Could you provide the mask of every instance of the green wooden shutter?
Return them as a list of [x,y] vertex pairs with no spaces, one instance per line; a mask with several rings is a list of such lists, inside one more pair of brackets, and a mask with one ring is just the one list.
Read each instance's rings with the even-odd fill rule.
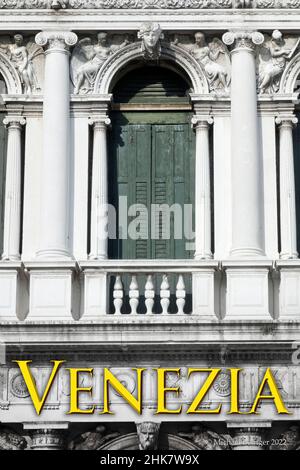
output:
[[[174,215],[171,211],[170,231],[171,237],[167,240],[166,233],[162,233],[162,214],[157,211],[155,225],[151,219],[151,204],[172,206],[176,204],[181,206],[182,216],[189,214],[184,209],[185,203],[194,206],[194,135],[191,131],[189,124],[129,124],[114,125],[111,139],[110,178],[111,203],[118,207],[119,197],[127,197],[128,207],[141,204],[148,208],[148,220],[144,219],[148,223],[143,224],[144,230],[141,234],[141,238],[137,240],[128,239],[124,240],[119,232],[119,239],[113,250],[113,258],[128,259],[181,259],[193,257],[193,251],[185,249],[188,241],[184,239],[184,227],[182,227],[183,239],[174,239]],[[128,226],[136,218],[136,214],[127,219]],[[121,213],[120,218],[126,218],[128,213]],[[193,225],[192,216],[186,225]],[[154,240],[150,239],[151,233],[156,236]],[[125,226],[124,222],[119,224],[121,228]],[[147,217],[142,211],[140,215]]]
[[[147,208],[151,205],[151,125],[117,125],[112,134],[112,138],[110,143],[112,148],[111,157],[111,163],[113,168],[115,168],[115,176],[110,170],[110,179],[111,183],[110,192],[110,202],[119,210],[119,197],[127,197],[127,202],[128,208],[136,204],[137,211],[136,215],[128,218],[127,222],[129,228],[131,222],[138,216],[146,222],[142,223],[139,230],[140,234],[140,238],[136,240],[129,239],[122,239],[121,230],[126,225],[119,220],[119,240],[115,245],[113,251],[113,258],[117,257],[121,259],[146,259],[151,257],[150,246],[147,237],[146,225],[149,226],[150,220],[145,219],[145,211],[138,212],[139,203]],[[120,217],[126,218],[127,214],[121,213]]]

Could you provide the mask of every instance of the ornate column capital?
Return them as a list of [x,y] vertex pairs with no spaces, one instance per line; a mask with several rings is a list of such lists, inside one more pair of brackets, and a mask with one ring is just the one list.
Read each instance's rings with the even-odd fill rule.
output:
[[111,120],[108,116],[104,115],[100,115],[96,116],[97,115],[89,117],[88,121],[89,125],[93,126],[95,130],[96,129],[106,129],[111,126]]
[[232,52],[243,49],[246,50],[255,51],[256,46],[263,44],[264,40],[264,35],[257,31],[230,31],[223,34],[222,39],[225,45],[229,46],[233,46]]
[[15,128],[19,129],[26,124],[26,119],[22,116],[8,116],[4,118],[3,123],[6,128]]
[[284,115],[279,115],[275,118],[275,122],[278,126],[283,127],[293,128],[294,127],[298,124],[298,119],[295,115],[291,114],[288,114]]
[[64,430],[56,429],[50,429],[47,428],[43,429],[38,429],[31,432],[32,441],[31,450],[62,450],[65,446],[65,439]]
[[72,32],[68,31],[44,31],[37,34],[35,38],[36,44],[42,47],[48,46],[46,53],[54,52],[69,52],[69,48],[76,45],[78,38],[76,34]]
[[193,128],[195,129],[200,128],[207,128],[214,123],[214,120],[212,116],[206,115],[194,115],[191,120],[192,129]]

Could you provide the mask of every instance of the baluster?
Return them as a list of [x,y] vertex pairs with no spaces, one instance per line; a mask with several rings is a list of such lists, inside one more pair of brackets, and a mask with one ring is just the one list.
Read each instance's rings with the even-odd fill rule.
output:
[[155,293],[153,280],[152,275],[149,275],[146,282],[145,289],[145,303],[147,310],[146,314],[152,314],[153,312],[154,303]]
[[170,287],[167,275],[163,275],[163,279],[162,281],[160,293],[162,310],[162,314],[168,314],[168,310],[170,305]]
[[131,314],[137,314],[137,310],[139,303],[139,292],[137,278],[135,274],[134,276],[133,274],[132,279],[129,289],[129,301],[131,309]]
[[114,301],[113,301],[115,308],[115,312],[116,316],[121,314],[121,310],[123,303],[124,294],[122,281],[120,275],[116,275],[116,280],[114,286],[113,295]]
[[176,291],[176,302],[178,309],[178,314],[184,314],[184,309],[186,301],[186,290],[183,276],[181,275],[179,275],[178,284],[177,282]]

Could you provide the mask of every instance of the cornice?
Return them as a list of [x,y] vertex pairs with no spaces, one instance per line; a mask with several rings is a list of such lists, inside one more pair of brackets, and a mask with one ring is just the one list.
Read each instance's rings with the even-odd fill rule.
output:
[[42,30],[61,29],[78,32],[83,31],[97,31],[101,30],[112,31],[122,30],[127,31],[138,31],[142,22],[149,21],[158,21],[162,28],[177,31],[200,30],[211,31],[220,31],[224,32],[233,28],[238,29],[248,28],[253,30],[270,31],[277,29],[284,31],[299,31],[300,17],[300,8],[297,9],[255,9],[249,10],[233,9],[203,9],[199,15],[199,9],[159,10],[148,9],[132,10],[84,10],[62,10],[57,13],[51,10],[1,10],[0,21],[0,31],[4,32],[19,31],[27,31],[38,32]]

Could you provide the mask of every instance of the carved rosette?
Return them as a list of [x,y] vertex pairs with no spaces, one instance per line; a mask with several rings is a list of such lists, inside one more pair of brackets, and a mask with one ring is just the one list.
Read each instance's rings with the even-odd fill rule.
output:
[[262,33],[255,31],[231,31],[225,33],[222,37],[223,42],[228,46],[232,46],[232,51],[234,52],[241,49],[246,49],[250,50],[254,52],[257,46],[262,45],[264,41],[264,36]]
[[78,38],[76,34],[72,32],[50,31],[41,32],[36,35],[35,40],[38,45],[42,47],[47,47],[46,53],[55,52],[65,52],[69,53],[70,47],[75,46],[77,42]]

